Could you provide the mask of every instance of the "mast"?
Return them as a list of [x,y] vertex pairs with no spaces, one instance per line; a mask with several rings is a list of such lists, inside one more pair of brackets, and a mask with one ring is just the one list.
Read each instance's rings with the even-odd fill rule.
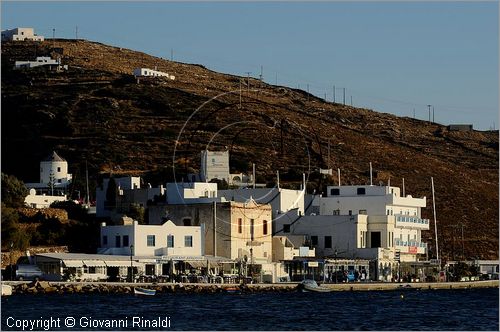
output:
[[88,174],[87,159],[86,161],[86,204],[90,207],[89,190]]
[[439,256],[438,239],[437,232],[436,213],[435,203],[434,186],[433,177],[431,177],[432,194],[433,202],[433,209],[434,223],[435,233],[436,251],[436,258],[439,262]]

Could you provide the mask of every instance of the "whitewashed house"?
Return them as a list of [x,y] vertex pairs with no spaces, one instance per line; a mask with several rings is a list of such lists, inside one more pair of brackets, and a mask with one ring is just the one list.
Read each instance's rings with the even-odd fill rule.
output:
[[159,71],[155,69],[155,70],[148,68],[135,68],[132,74],[136,77],[165,77],[171,80],[175,80],[175,76],[164,72]]
[[34,29],[32,28],[13,28],[15,29],[3,30],[1,33],[1,40],[4,41],[23,41],[27,40],[34,41],[44,41],[44,37],[38,35],[34,33]]
[[54,151],[40,162],[40,181],[36,183],[26,183],[25,186],[29,190],[29,194],[25,199],[25,204],[34,208],[45,208],[50,206],[54,202],[67,200],[67,190],[72,180],[72,174],[68,173],[68,164],[66,160],[61,157]]
[[176,226],[172,221],[168,221],[160,225],[140,225],[136,220],[122,225],[107,225],[104,222],[101,226],[101,244],[97,254],[124,255],[130,255],[132,249],[132,254],[136,256],[202,256],[204,247],[202,234],[203,230],[203,226]]
[[15,64],[14,69],[22,69],[24,68],[29,69],[37,67],[46,66],[53,68],[57,70],[66,69],[67,71],[68,67],[67,65],[61,65],[61,63],[60,59],[53,59],[50,57],[40,56],[42,57],[36,57],[35,61],[28,61],[30,60],[24,61],[15,61]]

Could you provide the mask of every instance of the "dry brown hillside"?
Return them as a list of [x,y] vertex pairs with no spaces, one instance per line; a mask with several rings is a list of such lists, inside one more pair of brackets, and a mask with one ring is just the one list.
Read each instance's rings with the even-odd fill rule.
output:
[[[465,253],[468,258],[498,258],[498,132],[451,132],[443,125],[327,102],[300,90],[270,85],[251,78],[248,87],[246,78],[214,72],[201,66],[170,61],[134,51],[81,40],[57,40],[40,43],[2,43],[2,171],[16,176],[27,182],[37,181],[38,161],[53,149],[68,160],[76,178],[75,189],[81,184],[87,159],[94,183],[98,173],[117,173],[144,174],[149,181],[173,179],[172,164],[178,179],[199,168],[199,151],[206,147],[230,150],[232,171],[251,172],[251,162],[257,163],[258,180],[272,183],[277,169],[282,175],[282,182],[292,186],[300,181],[302,172],[308,173],[308,189],[322,191],[326,183],[336,183],[336,178],[321,178],[317,172],[319,167],[341,168],[343,184],[368,184],[368,167],[370,160],[376,172],[375,184],[382,182],[400,186],[405,177],[406,192],[414,196],[427,196],[429,205],[422,214],[432,220],[430,178],[434,176],[440,249],[445,258],[457,257],[461,251],[460,222],[464,223]],[[59,73],[40,70],[12,71],[13,61],[49,54],[54,57],[60,55],[64,64],[69,64],[69,71]],[[136,81],[131,74],[135,67],[155,68],[176,76],[174,81],[164,79]],[[426,237],[433,238],[433,224]],[[332,149],[328,160],[328,141]]]

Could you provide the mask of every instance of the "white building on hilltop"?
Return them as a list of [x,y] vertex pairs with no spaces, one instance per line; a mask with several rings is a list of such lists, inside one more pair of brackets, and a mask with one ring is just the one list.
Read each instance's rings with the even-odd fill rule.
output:
[[165,77],[171,80],[175,80],[175,76],[164,72],[159,71],[155,69],[155,70],[147,68],[135,68],[132,74],[136,77]]
[[54,151],[40,162],[40,182],[36,183],[26,183],[25,185],[29,190],[29,194],[25,199],[26,205],[36,208],[42,208],[49,207],[52,202],[59,201],[63,201],[67,200],[67,189],[72,180],[72,174],[68,173],[68,164],[66,160],[61,157]]
[[7,30],[3,30],[1,33],[1,40],[4,41],[23,41],[27,40],[36,41],[44,41],[44,37],[36,35],[33,28],[15,28],[13,29]]

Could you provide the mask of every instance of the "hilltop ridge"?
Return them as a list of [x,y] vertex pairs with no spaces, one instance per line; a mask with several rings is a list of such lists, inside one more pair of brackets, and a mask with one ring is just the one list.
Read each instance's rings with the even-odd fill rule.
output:
[[[252,162],[256,163],[259,180],[273,183],[276,169],[282,174],[285,185],[300,181],[302,172],[308,173],[308,190],[322,191],[327,183],[336,183],[336,178],[321,177],[316,173],[319,168],[342,168],[342,184],[365,184],[369,182],[368,163],[372,162],[376,175],[374,184],[385,183],[400,186],[405,177],[406,192],[416,197],[427,196],[427,207],[423,212],[423,216],[432,220],[430,178],[434,176],[439,239],[443,257],[458,258],[461,239],[455,226],[460,220],[464,223],[466,257],[498,258],[498,131],[454,132],[439,124],[329,102],[298,89],[271,85],[251,77],[247,87],[247,78],[214,72],[202,66],[175,62],[131,50],[88,41],[57,39],[40,43],[2,43],[2,171],[17,176],[26,182],[37,181],[38,162],[50,151],[55,150],[68,161],[78,187],[85,169],[85,159],[89,162],[91,174],[127,174],[146,175],[152,172],[172,178],[172,165],[179,180],[199,168],[199,152],[208,146],[212,149],[229,149],[232,171],[250,172]],[[61,56],[63,64],[69,64],[69,70],[60,73],[41,70],[12,70],[14,61],[35,57],[35,55]],[[154,68],[175,75],[176,80],[148,79],[136,80],[131,74],[135,67]],[[432,245],[433,231],[432,227],[424,239]]]

